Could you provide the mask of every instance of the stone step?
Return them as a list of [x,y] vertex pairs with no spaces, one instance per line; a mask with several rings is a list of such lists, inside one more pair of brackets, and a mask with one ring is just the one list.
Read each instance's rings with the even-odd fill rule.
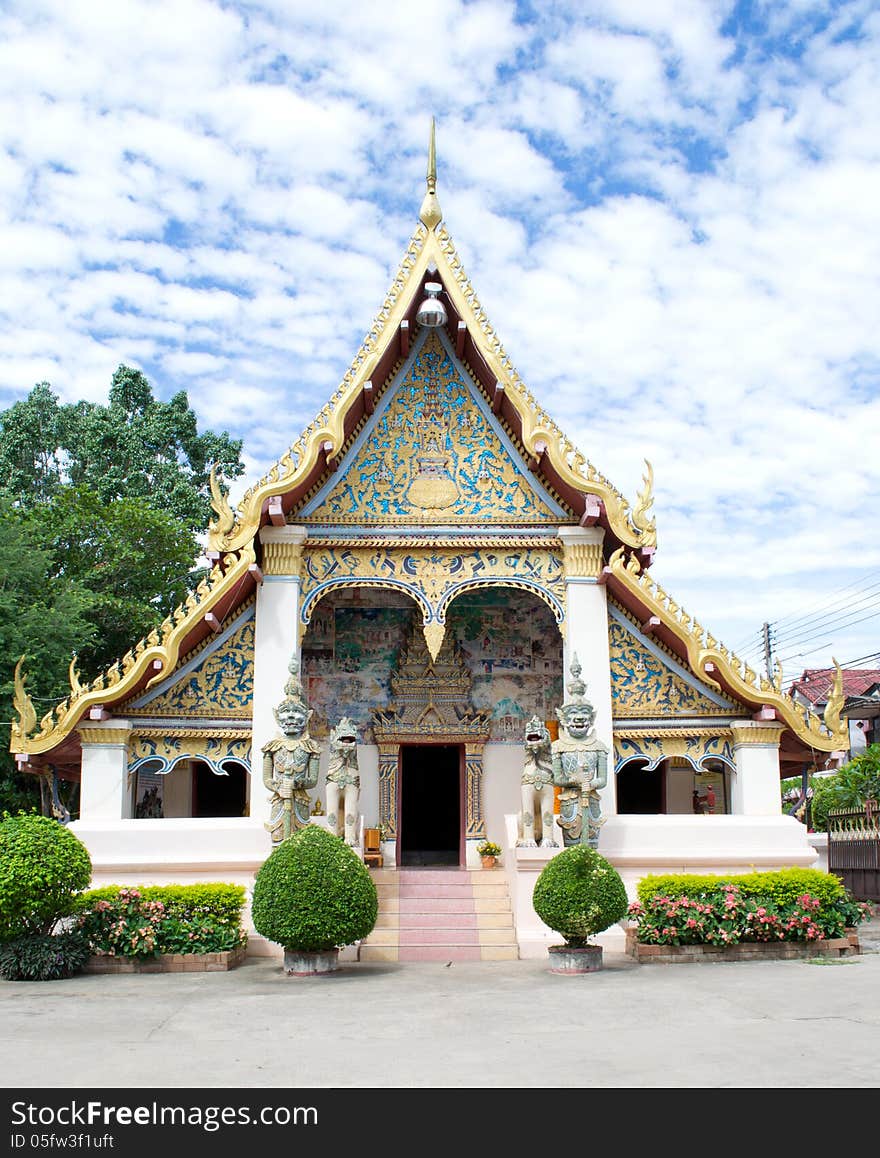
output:
[[440,884],[431,885],[413,884],[403,884],[396,890],[386,893],[381,889],[377,889],[377,895],[396,895],[402,899],[437,898],[453,899],[479,897],[479,898],[504,897],[510,895],[506,882],[502,883],[476,886],[466,884]]
[[403,928],[377,927],[360,944],[405,945],[423,944],[484,945],[516,944],[512,928],[491,928],[433,927]]
[[411,898],[401,900],[397,897],[379,898],[379,911],[391,913],[413,913],[429,911],[444,912],[466,912],[487,913],[510,912],[509,896],[490,898],[460,899],[456,900],[449,899]]
[[458,961],[477,961],[518,960],[519,954],[516,945],[493,945],[473,946],[451,945],[427,945],[387,946],[362,944],[360,950],[360,960],[364,962],[417,962],[452,963]]
[[377,889],[379,908],[376,926],[358,948],[359,961],[451,961],[514,960],[519,956],[506,876],[491,870],[433,869],[383,869],[370,872]]
[[466,925],[471,924],[481,928],[513,927],[512,913],[509,906],[496,912],[464,912],[460,913],[431,911],[422,910],[413,912],[403,911],[396,912],[380,911],[377,920],[377,927],[452,927],[456,924]]

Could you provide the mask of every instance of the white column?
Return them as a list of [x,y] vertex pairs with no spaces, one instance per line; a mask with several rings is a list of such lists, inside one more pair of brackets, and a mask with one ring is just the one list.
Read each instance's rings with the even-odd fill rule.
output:
[[254,676],[251,761],[253,770],[250,798],[250,815],[266,821],[269,813],[269,795],[262,783],[262,748],[277,732],[273,711],[283,698],[291,656],[299,654],[298,624],[300,605],[300,569],[303,545],[307,534],[305,528],[294,526],[266,526],[259,533],[263,548],[262,569],[264,577],[257,594],[255,615]]
[[131,728],[128,720],[112,720],[85,724],[78,729],[82,747],[80,802],[80,819],[84,821],[130,819],[133,814],[133,794],[128,775],[128,744]]
[[563,545],[563,558],[566,588],[566,613],[563,655],[565,696],[568,700],[568,684],[571,679],[570,667],[575,654],[582,669],[581,678],[587,686],[586,698],[595,709],[595,734],[608,748],[608,785],[601,793],[603,815],[616,814],[616,784],[614,773],[609,632],[605,586],[598,581],[603,565],[602,548],[604,529],[600,527],[561,527],[558,533]]
[[736,773],[732,778],[731,807],[733,814],[759,816],[781,815],[779,748],[782,725],[757,721],[734,722],[732,726]]

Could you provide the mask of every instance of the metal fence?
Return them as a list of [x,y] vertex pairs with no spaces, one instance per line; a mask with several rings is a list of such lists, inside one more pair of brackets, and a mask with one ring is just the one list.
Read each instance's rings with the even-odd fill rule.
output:
[[841,878],[844,884],[857,899],[880,901],[880,807],[870,802],[863,810],[830,810],[828,814],[828,870]]

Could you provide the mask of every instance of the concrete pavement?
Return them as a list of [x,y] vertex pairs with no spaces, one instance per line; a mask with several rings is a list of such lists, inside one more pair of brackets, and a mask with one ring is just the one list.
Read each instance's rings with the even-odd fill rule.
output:
[[528,1088],[549,1084],[558,1088],[699,1088],[878,1087],[880,1077],[880,952],[818,963],[800,961],[654,966],[607,952],[602,972],[585,976],[550,975],[546,960],[441,964],[346,964],[334,976],[287,979],[276,959],[253,959],[229,973],[89,976],[49,984],[0,982],[0,1083],[5,1088],[227,1088],[231,1089],[404,1088]]

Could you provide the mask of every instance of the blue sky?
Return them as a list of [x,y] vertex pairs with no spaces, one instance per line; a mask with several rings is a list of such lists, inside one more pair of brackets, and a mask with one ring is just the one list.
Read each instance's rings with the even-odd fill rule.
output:
[[[782,651],[786,674],[880,651],[880,620],[870,588],[880,581],[877,450],[880,439],[880,14],[876,2],[661,0],[354,2],[139,0],[6,0],[0,20],[0,408],[47,379],[62,398],[103,399],[119,362],[142,367],[162,397],[185,388],[204,425],[243,437],[251,483],[284,451],[338,385],[381,303],[416,223],[422,197],[429,118],[436,115],[440,203],[466,269],[519,374],[576,443],[623,492],[634,498],[648,457],[654,466],[659,547],[653,574],[687,609],[745,658],[762,622],[806,615],[805,630]],[[810,614],[863,596],[861,623],[831,617],[812,637]]]

